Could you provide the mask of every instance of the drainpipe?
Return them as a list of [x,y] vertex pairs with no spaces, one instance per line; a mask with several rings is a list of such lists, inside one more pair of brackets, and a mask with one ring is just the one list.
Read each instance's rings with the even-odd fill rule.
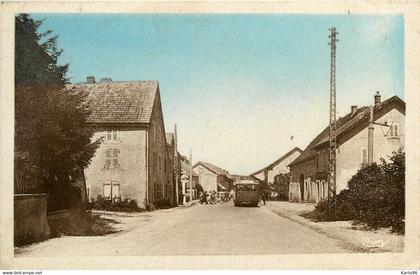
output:
[[368,163],[369,165],[372,164],[373,160],[373,136],[374,124],[373,117],[374,107],[372,106],[370,106],[370,115],[368,131]]

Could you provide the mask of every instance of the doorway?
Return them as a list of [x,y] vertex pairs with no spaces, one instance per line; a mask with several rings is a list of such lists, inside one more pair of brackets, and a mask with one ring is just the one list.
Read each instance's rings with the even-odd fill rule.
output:
[[304,175],[302,174],[301,173],[299,179],[300,189],[301,201],[304,201]]

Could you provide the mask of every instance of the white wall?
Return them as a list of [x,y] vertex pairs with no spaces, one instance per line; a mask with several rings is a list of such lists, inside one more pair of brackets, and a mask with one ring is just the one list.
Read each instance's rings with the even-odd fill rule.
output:
[[217,191],[217,175],[201,165],[198,165],[192,169],[198,174],[199,178],[199,182],[200,184],[203,188],[203,190],[208,192],[211,191]]
[[[121,199],[127,198],[136,199],[140,206],[143,204],[146,197],[146,159],[145,144],[146,130],[123,130],[118,132],[119,137],[119,141],[104,141],[97,150],[90,164],[85,170],[86,185],[89,190],[89,197],[96,199],[98,195],[103,195],[103,183],[117,180],[120,184]],[[118,157],[120,167],[116,168],[105,168],[105,153],[108,148],[116,148],[120,150]],[[106,135],[106,131],[100,131],[95,133],[92,139],[93,140]]]
[[[366,128],[340,146],[337,151],[337,193],[346,188],[348,180],[357,172],[361,165],[362,157],[362,148],[368,149],[368,128]],[[374,125],[373,138],[373,161],[379,163],[381,158],[389,160],[387,156],[391,156],[393,151],[397,151],[400,147],[404,147],[405,131],[404,123],[405,119],[404,115],[394,108],[392,110],[374,122],[380,123],[397,124],[399,125],[399,137],[392,137],[384,135],[390,128],[378,125]]]
[[[271,170],[268,171],[268,183],[273,183],[274,181],[274,177],[279,174],[282,173],[287,173],[289,172],[288,165],[293,161],[301,154],[299,151],[295,151],[295,152],[279,163]],[[263,176],[264,178],[264,173]]]

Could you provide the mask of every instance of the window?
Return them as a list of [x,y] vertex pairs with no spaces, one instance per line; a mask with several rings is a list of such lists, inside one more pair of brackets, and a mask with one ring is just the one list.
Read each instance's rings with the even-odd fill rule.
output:
[[108,183],[104,183],[103,188],[103,197],[107,198],[111,198],[111,183],[107,182]]
[[368,153],[366,148],[362,148],[361,151],[361,164],[367,164],[368,160],[368,156],[367,155]]
[[112,185],[111,188],[111,194],[112,198],[119,198],[120,196],[120,186],[119,182],[114,181],[110,184]]
[[108,132],[107,130],[106,139],[108,141],[117,141],[118,139],[118,131],[116,130],[109,130]]
[[120,197],[120,186],[119,182],[115,181],[111,181],[113,182],[108,182],[104,183],[103,188],[103,195],[104,197],[109,199],[113,198],[117,198]]
[[396,124],[392,124],[390,125],[389,136],[392,137],[397,137],[399,136],[399,132],[398,125]]
[[106,149],[106,166],[107,168],[114,167],[119,167],[118,157],[119,153],[119,149],[116,148]]
[[161,171],[162,167],[161,156],[159,153],[159,160],[158,158],[159,167],[159,171]]

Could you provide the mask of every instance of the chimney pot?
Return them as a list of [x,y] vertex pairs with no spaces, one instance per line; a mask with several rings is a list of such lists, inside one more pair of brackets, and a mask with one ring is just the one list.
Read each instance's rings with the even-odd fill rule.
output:
[[356,105],[352,105],[351,108],[351,116],[355,116],[354,115],[358,109],[358,106]]
[[381,103],[381,96],[379,91],[377,91],[374,97],[374,103],[375,107],[378,107]]
[[93,76],[87,76],[86,81],[87,84],[94,84],[95,82],[95,77]]

